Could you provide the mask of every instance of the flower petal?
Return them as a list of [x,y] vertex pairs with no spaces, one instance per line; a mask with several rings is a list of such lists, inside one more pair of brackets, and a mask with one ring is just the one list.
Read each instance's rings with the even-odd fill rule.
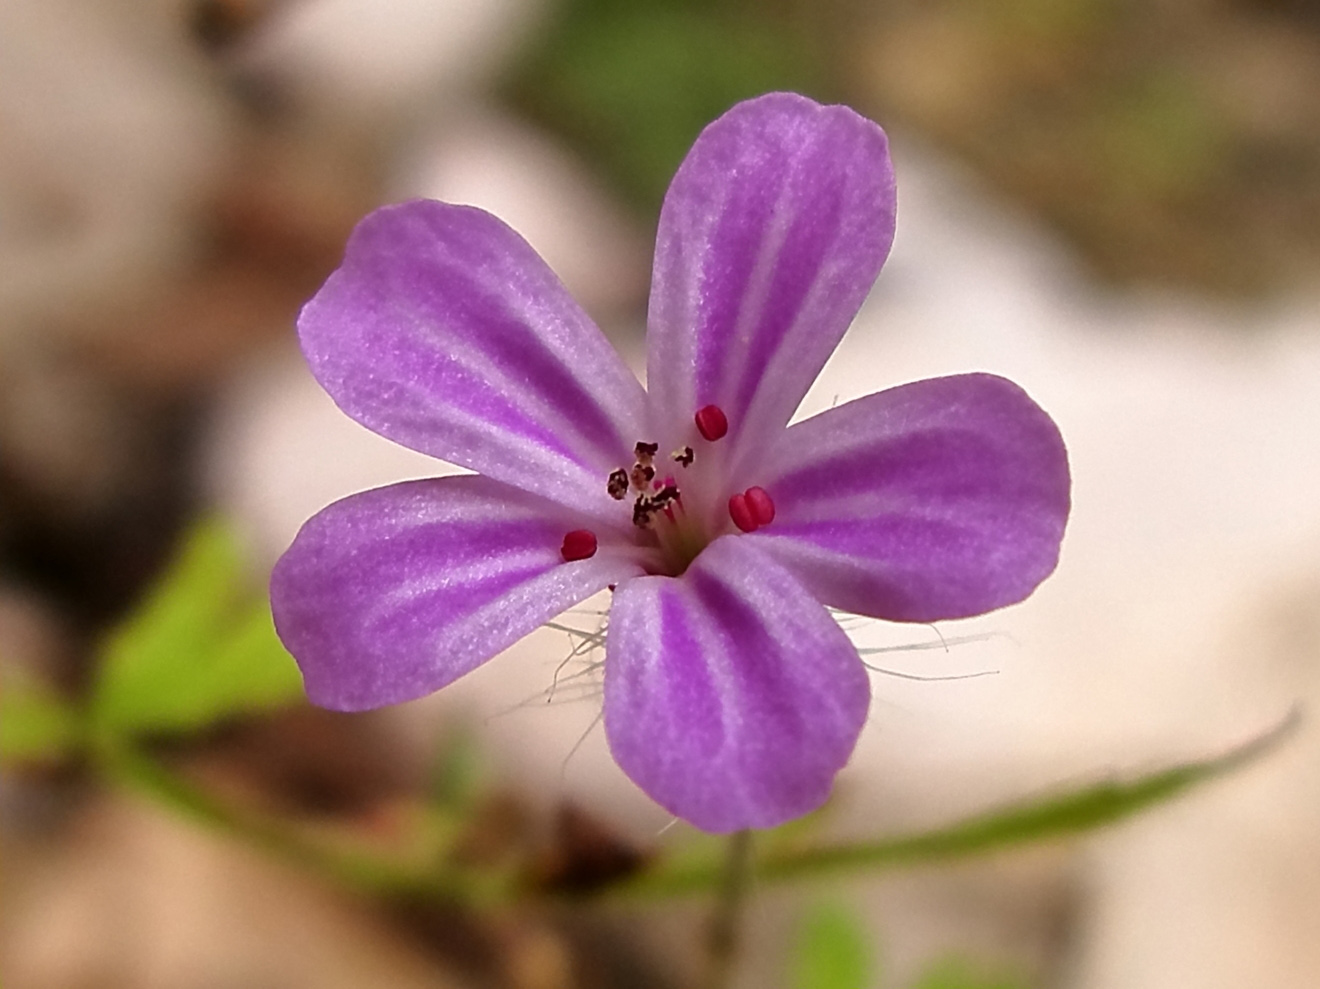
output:
[[654,415],[690,428],[692,414],[709,403],[719,406],[728,416],[731,437],[744,452],[785,425],[857,312],[887,256],[894,235],[895,190],[886,137],[879,127],[843,106],[822,106],[795,94],[775,93],[737,105],[703,131],[670,185],[660,216],[648,328],[648,382]]
[[751,536],[827,604],[883,619],[920,622],[977,615],[1024,599],[1055,567],[1070,505],[1068,458],[1056,425],[1017,385],[995,375],[968,374],[916,382],[858,399],[790,427],[767,462],[764,484],[778,510],[773,524]]
[[627,521],[627,512],[605,494],[608,471],[630,462],[646,398],[639,382],[533,249],[502,221],[479,209],[419,200],[379,209],[360,222],[347,245],[344,262],[303,310],[299,319],[300,342],[315,377],[349,416],[391,440],[579,509]]
[[609,584],[642,572],[626,555],[605,545],[592,558],[566,564],[559,553],[565,533],[579,527],[582,521],[551,510],[533,496],[478,476],[456,476],[406,482],[357,494],[330,505],[308,521],[274,569],[271,582],[271,603],[277,631],[303,671],[308,698],[320,706],[340,710],[361,710],[417,698],[447,685],[555,616]]
[[618,585],[610,612],[604,687],[606,735],[616,761],[637,784],[666,809],[707,831],[724,832],[751,827],[769,827],[815,809],[827,798],[833,778],[851,754],[869,707],[869,680],[853,646],[827,611],[785,570],[740,536],[725,536],[708,546],[681,578],[647,576]]

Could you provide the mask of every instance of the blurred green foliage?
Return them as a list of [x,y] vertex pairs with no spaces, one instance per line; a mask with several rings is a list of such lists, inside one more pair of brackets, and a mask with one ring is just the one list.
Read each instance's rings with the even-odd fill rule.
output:
[[188,534],[178,556],[135,612],[107,638],[101,650],[96,679],[86,700],[75,704],[38,680],[7,670],[0,698],[0,759],[7,764],[47,760],[66,755],[86,741],[117,743],[137,736],[167,732],[194,732],[228,718],[250,715],[295,702],[302,697],[301,676],[275,634],[264,589],[253,586],[232,533],[217,520],[205,520]]
[[116,735],[150,732],[195,730],[227,717],[253,713],[292,702],[302,696],[301,678],[293,661],[275,635],[265,594],[252,588],[243,573],[240,553],[231,533],[219,521],[203,521],[187,537],[177,560],[139,609],[106,643],[98,681],[92,696],[91,717],[96,730]]
[[586,157],[642,214],[653,217],[675,169],[701,129],[738,101],[769,91],[789,89],[825,99],[831,94],[820,39],[810,28],[820,20],[783,4],[736,3],[729,0],[657,0],[644,4],[611,0],[571,0],[508,84],[510,99],[532,118],[576,143]]
[[862,989],[876,983],[876,973],[873,949],[856,914],[842,905],[834,903],[821,903],[811,908],[803,920],[793,951],[790,984],[793,989]]
[[858,109],[927,138],[960,158],[1068,236],[1097,272],[1123,281],[1176,283],[1212,292],[1252,292],[1314,281],[1320,250],[1320,21],[1303,9],[1247,0],[1145,4],[1124,0],[892,0],[854,9],[858,17],[851,38],[841,40],[856,71],[846,83]]
[[885,125],[917,134],[963,160],[1068,236],[1099,273],[1121,280],[1185,284],[1219,293],[1252,291],[1314,279],[1320,244],[1320,23],[1300,5],[1192,0],[1174,4],[1143,4],[1125,0],[893,0],[863,5],[847,0],[651,0],[566,0],[506,83],[506,96],[519,110],[568,141],[645,216],[652,219],[674,169],[701,128],[737,101],[775,89],[790,89],[828,101],[846,102]]
[[[890,985],[875,960],[876,950],[857,911],[837,902],[822,902],[810,907],[802,920],[792,951],[788,984],[793,989],[868,989]],[[1031,983],[1003,966],[977,961],[962,954],[939,955],[925,967],[910,989],[1031,989]]]
[[76,746],[81,737],[81,725],[76,711],[49,687],[38,681],[7,670],[3,687],[0,691],[0,763],[48,761],[59,757]]
[[961,955],[941,957],[929,966],[914,985],[912,989],[1030,989],[1030,984],[1014,974],[993,967],[975,963]]

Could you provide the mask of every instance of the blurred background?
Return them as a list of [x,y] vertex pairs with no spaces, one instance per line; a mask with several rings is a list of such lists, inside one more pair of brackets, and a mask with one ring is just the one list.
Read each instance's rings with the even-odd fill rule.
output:
[[[635,365],[641,361],[654,218],[670,176],[701,127],[740,99],[782,88],[849,105],[887,128],[898,172],[900,207],[894,257],[803,412],[915,378],[981,368],[1015,378],[1060,422],[1075,468],[1075,509],[1059,573],[1020,607],[937,630],[864,624],[853,631],[899,675],[875,674],[873,719],[815,834],[837,841],[933,826],[1009,799],[1226,750],[1320,696],[1320,4],[1303,0],[5,0],[0,5],[0,974],[7,987],[663,987],[689,984],[701,901],[584,909],[541,897],[483,905],[479,893],[432,901],[354,863],[355,850],[387,848],[409,863],[444,856],[494,876],[515,867],[546,891],[594,887],[694,838],[641,796],[610,762],[598,725],[599,681],[588,665],[551,692],[556,666],[584,662],[603,602],[535,635],[439,697],[368,716],[333,715],[306,707],[293,663],[272,638],[263,594],[267,571],[306,516],[344,493],[449,469],[379,440],[340,415],[302,367],[292,327],[299,308],[334,267],[353,223],[379,203],[420,195],[485,206],[527,236]],[[816,936],[860,956],[858,985],[928,989],[1303,987],[1320,984],[1320,738],[1308,723],[1270,759],[1118,829],[968,863],[766,891],[754,903],[739,986],[811,988],[795,967]],[[304,855],[288,836],[312,834],[344,855]]]

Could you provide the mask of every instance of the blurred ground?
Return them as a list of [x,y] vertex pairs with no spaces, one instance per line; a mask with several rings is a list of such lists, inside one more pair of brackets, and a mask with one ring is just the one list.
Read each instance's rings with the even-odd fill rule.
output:
[[[421,193],[487,205],[527,235],[626,351],[639,354],[653,207],[699,126],[740,97],[787,85],[852,103],[891,130],[902,196],[896,253],[854,331],[808,401],[809,410],[903,380],[979,367],[1015,377],[1059,420],[1073,455],[1076,507],[1060,572],[1026,605],[943,633],[994,632],[985,642],[893,657],[905,672],[998,674],[939,684],[876,677],[873,722],[842,784],[830,827],[849,835],[924,825],[1093,773],[1218,751],[1316,695],[1320,645],[1313,607],[1320,580],[1320,303],[1320,19],[1310,4],[1283,0],[746,4],[392,0],[11,0],[0,8],[0,664],[46,677],[75,698],[87,687],[98,637],[136,602],[186,524],[204,507],[225,510],[249,537],[258,578],[306,516],[339,494],[435,468],[342,419],[302,369],[290,335],[293,315],[335,263],[349,228],[377,201]],[[0,965],[10,986],[419,985],[666,985],[682,971],[695,913],[586,922],[534,915],[480,919],[387,914],[95,785],[79,766],[62,766],[0,780]],[[1308,727],[1283,757],[1097,842],[833,891],[863,906],[896,985],[909,985],[931,956],[959,950],[1024,973],[1029,984],[1097,989],[1310,985],[1318,979],[1315,735]],[[613,841],[650,846],[667,820],[609,762],[591,699],[511,711],[543,689],[566,647],[543,631],[445,694],[354,729],[296,712],[193,740],[174,756],[210,782],[319,819],[368,819],[418,787],[426,759],[460,719],[473,727],[507,798],[517,840],[543,848],[565,798],[587,807]],[[757,908],[746,986],[778,985],[801,899],[777,893]],[[930,630],[870,629],[879,642],[929,642]]]

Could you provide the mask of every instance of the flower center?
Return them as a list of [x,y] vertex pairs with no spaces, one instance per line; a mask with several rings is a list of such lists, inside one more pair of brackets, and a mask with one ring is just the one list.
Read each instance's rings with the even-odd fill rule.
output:
[[[668,468],[662,478],[657,471],[658,444],[639,440],[634,449],[635,461],[631,469],[619,468],[611,472],[607,481],[607,492],[618,501],[633,495],[633,523],[639,531],[639,539],[645,544],[653,544],[659,552],[659,570],[671,574],[682,573],[710,539],[685,506],[676,474]],[[689,445],[671,452],[669,459],[680,474],[694,464],[696,454]]]
[[[640,440],[634,447],[635,462],[630,468],[618,467],[607,477],[606,490],[616,500],[633,497],[633,522],[638,530],[638,544],[657,550],[653,572],[674,576],[681,574],[713,538],[730,529],[749,533],[772,522],[776,513],[772,499],[764,489],[756,485],[728,498],[726,522],[720,523],[717,514],[703,510],[712,495],[709,477],[703,487],[691,476],[698,504],[685,503],[681,480],[698,459],[692,445],[685,445],[669,453],[668,463],[658,462],[659,444]],[[697,411],[693,420],[701,439],[710,444],[727,435],[729,423],[722,409],[710,404]],[[569,548],[566,536],[564,555],[568,560]]]

